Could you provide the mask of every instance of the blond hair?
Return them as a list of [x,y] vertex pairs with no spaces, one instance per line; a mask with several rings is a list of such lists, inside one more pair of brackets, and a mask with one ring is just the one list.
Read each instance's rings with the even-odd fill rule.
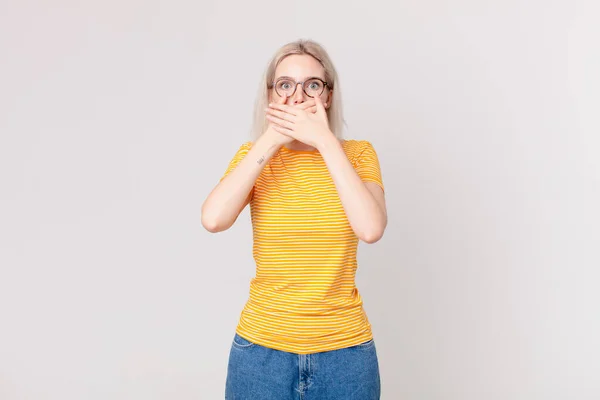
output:
[[268,107],[269,99],[269,85],[273,82],[276,69],[280,62],[289,55],[309,55],[316,59],[323,66],[325,74],[325,79],[328,84],[329,90],[335,90],[335,94],[332,98],[331,104],[327,110],[329,127],[336,137],[342,138],[342,134],[343,126],[345,122],[343,118],[341,96],[338,76],[335,68],[326,50],[319,44],[311,40],[300,39],[282,46],[274,55],[270,61],[261,80],[255,104],[252,132],[253,139],[257,139],[267,129],[268,121],[265,117],[265,108]]

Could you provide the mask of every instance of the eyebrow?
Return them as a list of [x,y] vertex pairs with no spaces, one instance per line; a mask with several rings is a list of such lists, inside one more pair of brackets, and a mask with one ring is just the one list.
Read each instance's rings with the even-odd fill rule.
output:
[[[281,76],[277,78],[276,77],[275,81],[282,79],[288,79],[296,81],[295,78],[288,76]],[[324,77],[316,76],[308,76],[303,79],[304,81],[309,79],[316,78],[320,79],[324,81],[325,81],[325,79]]]

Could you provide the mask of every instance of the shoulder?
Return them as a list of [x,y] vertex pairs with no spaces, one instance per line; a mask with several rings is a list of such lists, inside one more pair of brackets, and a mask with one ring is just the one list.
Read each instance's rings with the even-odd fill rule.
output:
[[249,141],[245,142],[244,142],[240,145],[239,146],[237,151],[237,155],[244,155],[249,151],[253,144],[253,142]]
[[250,149],[252,145],[252,142],[248,141],[249,142],[245,142],[238,146],[238,148],[230,162],[230,167],[236,165],[246,156]]
[[240,149],[243,149],[248,150],[252,147],[253,143],[252,141],[248,141],[246,142],[245,142],[240,145]]
[[343,140],[343,146],[345,151],[347,155],[350,160],[354,160],[361,156],[364,152],[375,152],[374,148],[371,142],[367,140],[359,140],[352,139],[348,140]]

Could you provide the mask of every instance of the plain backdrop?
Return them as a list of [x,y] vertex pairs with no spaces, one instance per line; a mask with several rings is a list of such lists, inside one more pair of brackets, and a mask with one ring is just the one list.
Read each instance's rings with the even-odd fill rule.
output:
[[379,357],[383,400],[590,400],[600,398],[600,103],[599,4],[594,1],[541,0],[309,1],[40,1],[0,0],[0,400],[87,400],[222,399],[231,340],[254,274],[248,209],[226,233],[210,234],[200,225],[200,207],[242,142],[248,140],[253,104],[261,73],[278,47],[297,38],[315,39],[326,47],[337,66],[348,127],[346,137],[370,140],[379,154],[389,209],[389,224],[384,238],[374,245],[360,244],[357,283],[373,328]]

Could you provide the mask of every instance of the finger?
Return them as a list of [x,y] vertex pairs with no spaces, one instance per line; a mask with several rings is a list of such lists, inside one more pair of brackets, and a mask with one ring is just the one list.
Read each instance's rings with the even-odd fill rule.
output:
[[283,127],[290,129],[292,129],[294,124],[290,122],[274,116],[267,114],[266,117],[268,120]]
[[280,133],[284,135],[295,139],[294,131],[290,129],[279,126],[274,124],[273,127],[273,129]]
[[314,107],[316,103],[315,102],[315,101],[311,99],[311,100],[304,102],[296,106],[296,108],[305,110],[311,107]]
[[315,97],[315,101],[317,109],[317,114],[326,114],[326,112],[320,97]]
[[264,109],[267,113],[267,115],[271,115],[290,122],[295,124],[295,116],[288,113],[270,108]]
[[[287,99],[287,95],[283,94],[285,95],[278,97],[280,98],[277,98],[275,102],[279,103],[280,104],[285,104],[285,103]],[[265,111],[267,110],[269,109],[265,109]]]
[[305,111],[309,113],[316,113],[317,109],[316,105],[315,105],[311,107],[306,109]]
[[285,104],[271,103],[270,102],[269,107],[273,108],[278,110],[287,112],[293,115],[297,115],[298,113],[303,111]]

